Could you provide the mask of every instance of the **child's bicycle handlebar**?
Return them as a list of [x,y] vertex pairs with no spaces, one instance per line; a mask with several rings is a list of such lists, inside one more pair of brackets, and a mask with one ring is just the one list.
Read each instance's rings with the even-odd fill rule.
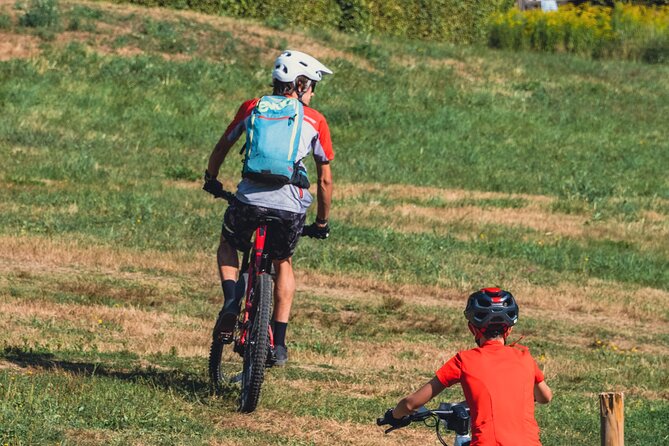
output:
[[[408,423],[403,426],[391,427],[385,430],[386,434],[414,422],[422,421],[429,427],[435,427],[438,438],[443,445],[447,445],[442,436],[440,429],[443,428],[456,433],[456,444],[464,444],[468,444],[465,441],[469,441],[469,408],[465,402],[455,404],[447,403],[440,403],[437,409],[432,410],[422,407],[412,414],[407,416]],[[384,418],[377,418],[377,425],[381,426],[391,424],[390,420]],[[458,443],[459,440],[464,442]]]

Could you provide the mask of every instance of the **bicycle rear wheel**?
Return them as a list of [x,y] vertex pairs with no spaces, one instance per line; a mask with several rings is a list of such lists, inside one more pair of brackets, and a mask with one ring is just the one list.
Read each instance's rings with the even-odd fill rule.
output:
[[244,352],[244,365],[242,375],[242,385],[239,408],[240,412],[253,412],[257,406],[264,377],[265,368],[270,346],[269,331],[269,326],[272,308],[272,281],[269,274],[259,274],[253,290],[254,296],[254,312],[248,332],[248,337]]

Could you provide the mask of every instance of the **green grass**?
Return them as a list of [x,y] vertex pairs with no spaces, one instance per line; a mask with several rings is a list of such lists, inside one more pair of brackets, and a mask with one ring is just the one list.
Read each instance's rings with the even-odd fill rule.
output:
[[[83,260],[64,265],[14,252],[0,254],[0,295],[3,303],[80,311],[82,318],[2,314],[8,333],[0,342],[0,444],[207,444],[216,443],[318,445],[317,429],[379,435],[371,423],[385,408],[432,375],[439,362],[472,342],[454,298],[486,283],[531,290],[585,290],[582,297],[548,294],[523,313],[519,330],[543,366],[574,365],[548,377],[557,397],[551,405],[536,409],[544,445],[591,444],[598,440],[596,392],[613,389],[626,391],[626,436],[631,445],[664,442],[663,421],[669,417],[666,326],[669,312],[657,306],[668,290],[669,246],[666,237],[669,191],[665,173],[669,152],[664,119],[669,113],[669,67],[616,61],[590,61],[571,56],[496,52],[489,49],[387,39],[382,41],[318,31],[292,37],[277,33],[250,42],[228,26],[146,15],[142,9],[110,12],[94,4],[62,4],[58,10],[60,25],[48,32],[79,31],[87,39],[69,44],[46,40],[41,56],[0,62],[0,237],[33,241],[36,247],[71,243],[73,252],[89,247],[136,258],[178,258],[185,268],[126,259],[119,266]],[[322,83],[313,104],[328,117],[337,154],[333,167],[336,186],[354,187],[359,193],[337,195],[332,211],[332,237],[325,242],[304,240],[295,257],[296,269],[348,282],[350,289],[298,291],[289,333],[291,354],[303,361],[269,373],[258,416],[288,426],[304,422],[306,433],[279,434],[273,424],[243,426],[234,411],[237,388],[231,385],[223,396],[209,396],[205,354],[184,353],[207,345],[180,343],[179,335],[208,331],[221,301],[213,260],[224,205],[200,191],[199,179],[211,150],[241,101],[268,91],[270,53],[284,47],[300,47],[307,38],[334,50],[321,59],[337,73]],[[487,212],[516,213],[533,211],[554,222],[575,217],[584,230],[578,234],[456,217]],[[124,329],[123,319],[97,318],[100,311],[138,313],[159,332]],[[237,182],[241,165],[234,148],[220,175],[229,185]],[[6,11],[0,11],[0,28],[22,35],[39,34],[40,29],[16,26]],[[93,36],[111,49],[142,53],[131,57],[96,52]],[[391,346],[391,363],[374,367],[375,354]],[[423,301],[431,285],[445,291],[432,305]],[[566,300],[562,313],[543,301]],[[443,395],[445,401],[463,398],[456,388]],[[436,190],[448,188],[462,191],[451,199]],[[412,214],[412,209],[434,213],[433,219]],[[361,356],[373,365],[352,367]],[[360,444],[360,438],[343,438],[342,444]],[[614,319],[610,307],[623,310]]]

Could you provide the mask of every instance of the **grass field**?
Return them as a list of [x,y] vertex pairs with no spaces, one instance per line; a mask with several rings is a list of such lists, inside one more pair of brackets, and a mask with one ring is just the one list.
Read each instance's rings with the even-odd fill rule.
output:
[[[388,407],[428,378],[455,352],[473,345],[462,316],[466,294],[482,286],[499,285],[514,292],[522,308],[516,334],[531,348],[556,395],[551,405],[536,408],[544,445],[596,444],[599,440],[598,391],[625,391],[627,445],[669,444],[669,182],[665,173],[669,162],[669,66],[613,61],[590,61],[571,56],[499,52],[483,48],[364,38],[315,30],[279,30],[229,18],[105,3],[61,2],[57,25],[29,27],[22,18],[32,6],[0,0],[0,333],[0,444],[358,445],[437,444],[432,430],[416,426],[385,437],[372,421]],[[200,190],[200,177],[211,149],[242,100],[267,92],[271,60],[285,47],[301,48],[323,60],[336,74],[320,85],[313,103],[329,120],[336,152],[331,238],[324,242],[302,240],[297,253],[298,291],[288,335],[291,363],[268,374],[259,409],[251,416],[235,413],[236,388],[211,397],[205,369],[211,326],[223,300],[215,268],[215,251],[223,205]],[[227,188],[234,188],[241,165],[236,153],[226,162],[221,176]],[[440,398],[446,402],[463,399],[460,389],[450,389]],[[230,357],[230,372],[239,365]]]

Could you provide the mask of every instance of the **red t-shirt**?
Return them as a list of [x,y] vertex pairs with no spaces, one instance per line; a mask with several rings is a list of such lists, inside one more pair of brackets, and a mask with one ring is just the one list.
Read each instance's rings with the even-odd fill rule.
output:
[[520,345],[507,346],[495,341],[488,341],[480,347],[460,352],[453,357],[436,372],[436,376],[444,386],[449,387],[457,383],[461,384],[470,409],[472,440],[471,446],[540,446],[539,428],[534,416],[534,385],[544,380],[543,374],[530,354],[528,348]]

